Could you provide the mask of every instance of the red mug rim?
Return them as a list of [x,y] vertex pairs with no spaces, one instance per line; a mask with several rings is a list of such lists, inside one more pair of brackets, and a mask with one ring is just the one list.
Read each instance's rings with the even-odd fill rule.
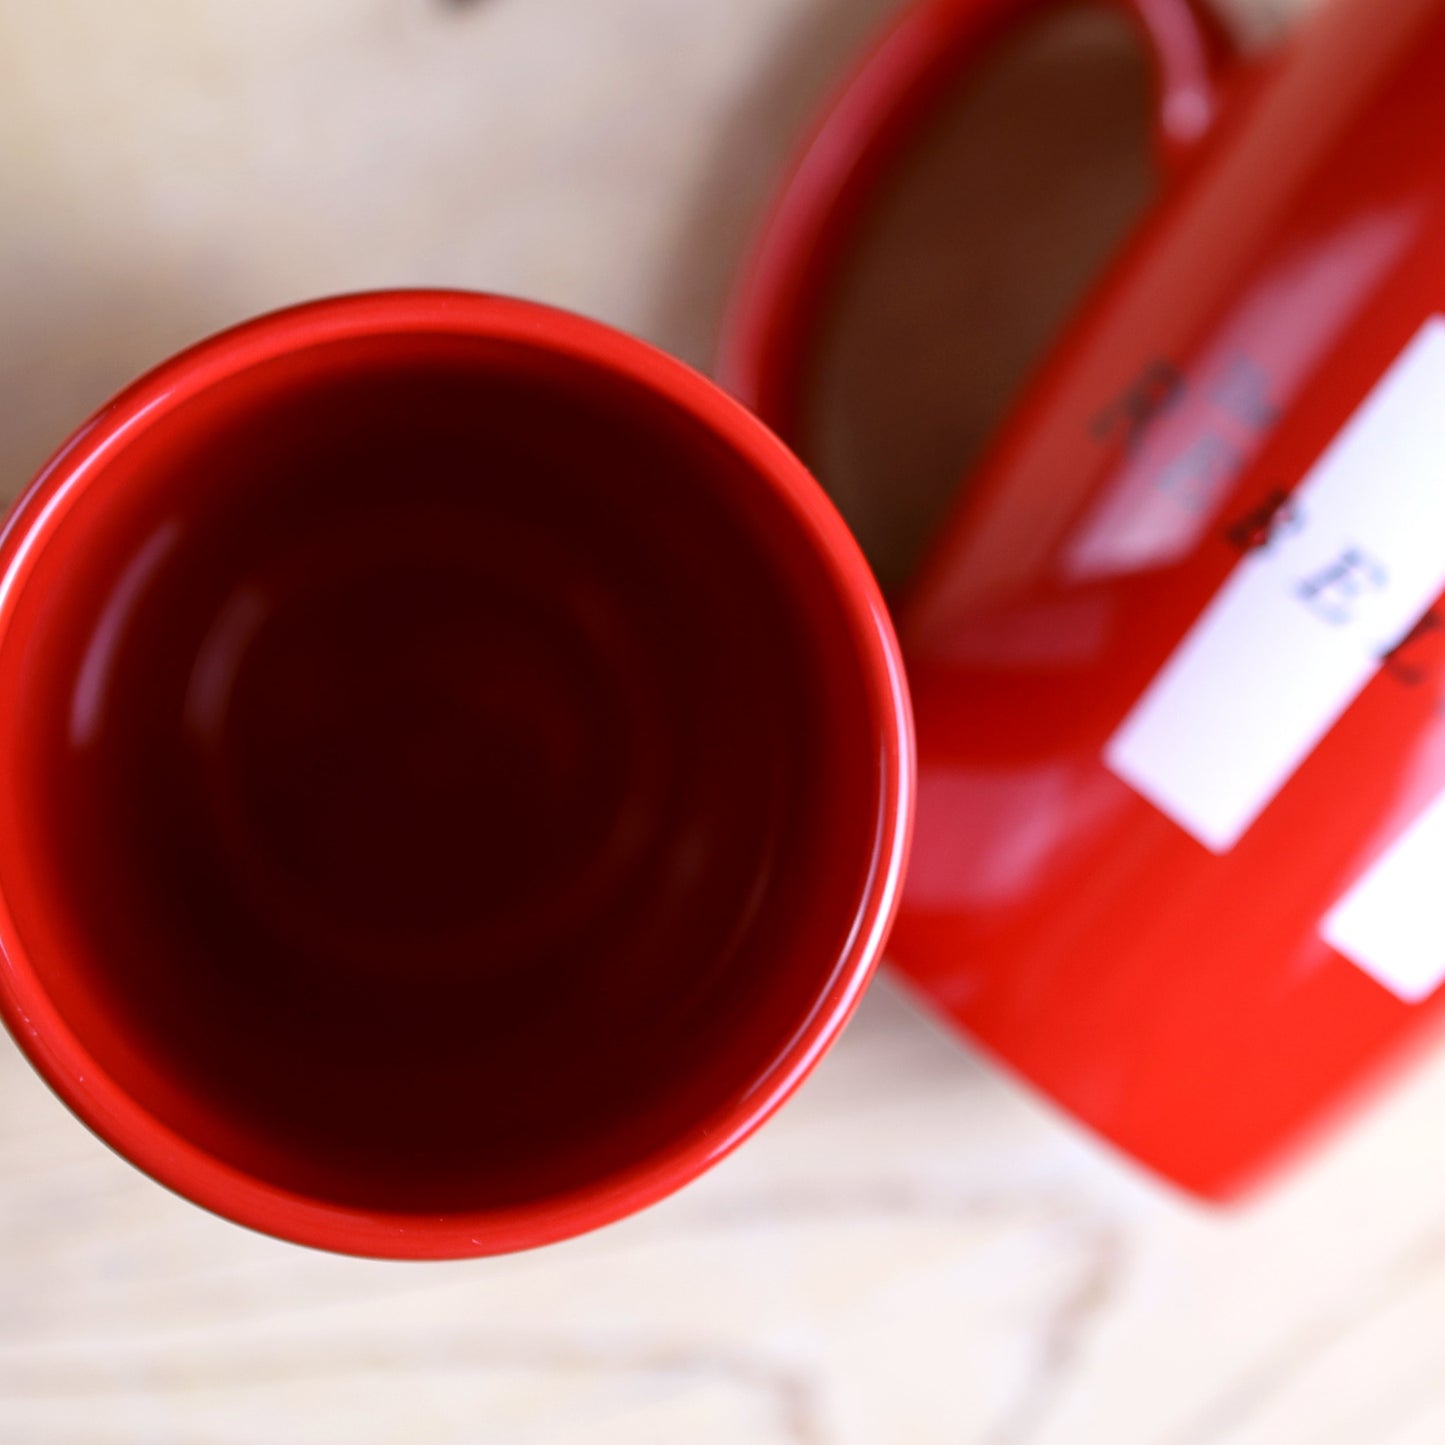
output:
[[832,985],[752,1090],[658,1153],[601,1180],[538,1204],[437,1216],[381,1211],[318,1200],[252,1177],[175,1132],[122,1090],[81,1043],[51,1000],[18,938],[0,883],[0,1017],[48,1085],[99,1138],[160,1183],[212,1212],[279,1238],[340,1253],[403,1259],[448,1258],[504,1253],[552,1243],[596,1228],[655,1203],[710,1168],[765,1122],[809,1074],[846,1024],[878,962],[898,904],[907,857],[914,796],[914,746],[909,698],[892,623],[871,572],[846,525],[798,459],[758,419],[702,375],[653,347],[604,325],[538,303],[466,292],[413,290],[342,295],[273,312],[217,334],[170,359],[128,387],[72,435],[17,501],[0,536],[0,645],[34,556],[107,459],[135,432],[220,381],[286,353],[344,339],[423,332],[452,333],[537,347],[599,367],[651,391],[697,421],[736,452],[785,504],[818,555],[839,596],[853,647],[876,707],[871,723],[880,762],[872,865]]

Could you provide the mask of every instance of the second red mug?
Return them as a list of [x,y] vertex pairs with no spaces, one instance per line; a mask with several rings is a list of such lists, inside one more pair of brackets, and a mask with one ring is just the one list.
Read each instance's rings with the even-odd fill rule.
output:
[[[1209,16],[1180,0],[1140,0],[1129,8],[1153,43],[1169,183],[973,475],[898,615],[920,729],[920,827],[891,955],[928,1002],[1132,1157],[1200,1195],[1230,1196],[1278,1164],[1438,1030],[1445,1012],[1445,627],[1445,5],[1441,0],[1336,0],[1279,52],[1246,65],[1233,58]],[[798,429],[808,348],[859,215],[940,94],[989,53],[1008,25],[1046,8],[1035,0],[929,0],[908,10],[841,92],[784,190],[738,297],[723,377],[788,436]]]

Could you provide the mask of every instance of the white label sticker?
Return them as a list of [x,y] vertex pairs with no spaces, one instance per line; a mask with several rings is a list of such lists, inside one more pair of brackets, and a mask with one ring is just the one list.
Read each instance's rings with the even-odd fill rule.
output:
[[1321,932],[1327,943],[1405,1002],[1418,1003],[1431,996],[1445,979],[1445,889],[1440,885],[1445,864],[1445,799],[1443,795],[1393,844],[1326,918]]
[[1247,832],[1445,588],[1445,317],[1433,317],[1422,329],[1290,498],[1287,523],[1239,565],[1105,749],[1108,768],[1214,852],[1227,853]]

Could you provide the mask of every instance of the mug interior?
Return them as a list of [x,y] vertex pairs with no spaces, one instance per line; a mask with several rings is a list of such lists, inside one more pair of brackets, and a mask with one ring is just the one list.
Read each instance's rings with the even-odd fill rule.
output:
[[737,1113],[835,993],[880,857],[881,724],[836,578],[792,505],[712,429],[663,394],[602,365],[513,338],[403,331],[310,344],[220,376],[98,456],[60,520],[41,538],[0,640],[0,752],[9,786],[0,814],[4,898],[19,951],[57,1014],[109,1080],[190,1148],[268,1186],[343,1208],[425,1215],[524,1208],[604,1186]]

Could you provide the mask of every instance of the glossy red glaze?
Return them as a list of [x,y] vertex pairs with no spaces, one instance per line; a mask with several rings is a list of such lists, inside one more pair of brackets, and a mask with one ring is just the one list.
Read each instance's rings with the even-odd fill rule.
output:
[[[1276,1166],[1439,1028],[1445,992],[1411,1002],[1327,942],[1329,917],[1445,792],[1445,650],[1427,612],[1359,661],[1376,670],[1236,839],[1211,846],[1124,781],[1105,754],[1226,583],[1275,564],[1288,532],[1354,549],[1350,526],[1289,502],[1432,316],[1445,312],[1445,5],[1439,0],[1346,0],[1331,7],[1237,91],[1200,155],[1163,199],[1070,331],[968,486],[900,616],[919,724],[919,835],[891,956],[922,993],[990,1050],[1134,1157],[1193,1192],[1228,1197]],[[1314,584],[1302,572],[1259,619],[1262,646],[1237,668],[1222,707],[1248,751],[1308,669],[1295,645],[1338,660],[1340,644],[1321,640],[1339,618],[1279,620]],[[1439,927],[1427,890],[1406,900],[1405,937]],[[1409,515],[1391,517],[1393,535],[1425,561],[1445,540],[1409,541]],[[1405,464],[1385,440],[1377,451],[1381,487]],[[1391,567],[1381,565],[1357,593],[1389,588]],[[1369,517],[1369,473],[1354,482]],[[1196,795],[1231,783],[1208,773]]]
[[421,291],[345,298],[278,313],[206,342],[136,383],[78,433],[23,496],[0,543],[0,1012],[37,1068],[97,1134],[164,1183],[219,1213],[297,1242],[385,1257],[461,1256],[521,1248],[571,1235],[645,1206],[713,1164],[778,1107],[836,1036],[869,977],[894,908],[910,822],[913,748],[895,641],[869,572],[835,513],[785,447],[709,382],[640,343],[581,319],[519,301]]

